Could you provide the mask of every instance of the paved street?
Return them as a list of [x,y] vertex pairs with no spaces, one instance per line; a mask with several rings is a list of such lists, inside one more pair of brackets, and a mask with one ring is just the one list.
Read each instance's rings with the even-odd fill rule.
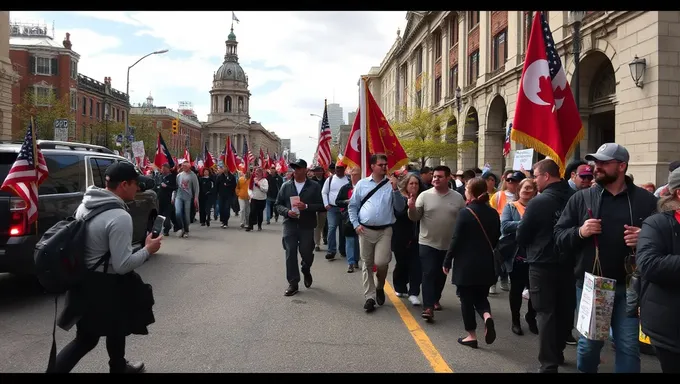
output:
[[[364,313],[360,273],[347,274],[344,259],[328,263],[319,252],[312,270],[314,284],[291,298],[282,296],[286,286],[280,234],[281,226],[273,223],[260,232],[247,233],[236,228],[202,227],[194,224],[191,239],[165,238],[160,252],[137,271],[154,287],[156,323],[150,326],[150,335],[128,337],[128,359],[145,361],[148,372],[430,372],[451,370],[455,372],[523,372],[536,368],[537,337],[529,333],[521,337],[511,334],[507,294],[503,292],[491,298],[499,339],[491,346],[480,344],[478,351],[460,346],[455,340],[464,334],[459,307],[453,286],[447,284],[442,302],[445,310],[437,313],[436,324],[426,324],[421,320],[419,311],[387,289],[389,297],[385,305],[371,314]],[[54,306],[50,297],[41,294],[28,282],[6,275],[0,276],[0,372],[40,372],[45,370],[50,347]],[[94,351],[82,360],[74,372],[108,372],[105,344],[102,340]],[[567,366],[560,371],[575,372],[575,346],[568,346],[566,352]],[[660,372],[656,358],[643,355],[643,372]],[[613,352],[607,346],[601,372],[613,372]],[[57,339],[60,350],[75,334],[58,330]]]

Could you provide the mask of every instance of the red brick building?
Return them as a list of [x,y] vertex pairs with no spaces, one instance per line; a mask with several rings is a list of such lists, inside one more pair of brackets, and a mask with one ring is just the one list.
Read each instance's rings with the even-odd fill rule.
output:
[[[19,76],[19,80],[12,88],[12,105],[18,105],[24,102],[27,94],[32,92],[33,100],[38,108],[51,106],[45,101],[52,95],[59,100],[68,99],[70,104],[69,140],[105,144],[105,139],[100,132],[100,127],[118,123],[124,124],[125,114],[129,112],[129,102],[126,94],[111,88],[111,78],[106,78],[103,83],[78,73],[79,54],[72,49],[71,35],[67,32],[62,43],[55,41],[54,34],[44,25],[10,22],[10,57],[14,70]],[[18,114],[13,114],[12,123],[13,136],[25,130]],[[97,135],[93,139],[92,130],[96,126]]]

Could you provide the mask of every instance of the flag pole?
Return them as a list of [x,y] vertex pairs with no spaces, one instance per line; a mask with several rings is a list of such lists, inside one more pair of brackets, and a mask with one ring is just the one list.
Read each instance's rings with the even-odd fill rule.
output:
[[[30,118],[32,134],[33,144],[33,157],[35,166],[36,180],[36,186],[38,183],[38,170],[37,139],[37,133],[36,135],[37,128],[35,125],[34,116],[31,116]],[[39,233],[38,227],[39,215],[36,215],[35,226],[36,233]]]
[[365,78],[362,77],[360,80],[359,101],[360,127],[360,138],[361,142],[360,147],[361,162],[360,166],[364,175],[366,176],[370,173],[368,173],[366,157],[367,152],[367,141],[366,134],[367,130],[366,123],[367,112],[366,103],[366,86]]

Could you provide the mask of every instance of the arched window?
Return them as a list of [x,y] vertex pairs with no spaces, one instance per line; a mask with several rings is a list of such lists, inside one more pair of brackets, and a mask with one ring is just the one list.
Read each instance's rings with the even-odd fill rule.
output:
[[244,100],[242,96],[239,96],[238,99],[238,112],[244,112]]
[[230,96],[226,96],[224,100],[224,112],[230,113],[232,110],[232,100]]

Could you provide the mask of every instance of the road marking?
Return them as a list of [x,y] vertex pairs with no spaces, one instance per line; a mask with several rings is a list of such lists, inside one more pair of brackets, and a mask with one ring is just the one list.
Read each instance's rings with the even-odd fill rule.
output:
[[453,371],[449,366],[416,320],[400,298],[398,298],[390,284],[386,280],[385,285],[385,291],[390,300],[393,304],[414,340],[421,350],[424,356],[429,362],[435,373],[453,373]]

